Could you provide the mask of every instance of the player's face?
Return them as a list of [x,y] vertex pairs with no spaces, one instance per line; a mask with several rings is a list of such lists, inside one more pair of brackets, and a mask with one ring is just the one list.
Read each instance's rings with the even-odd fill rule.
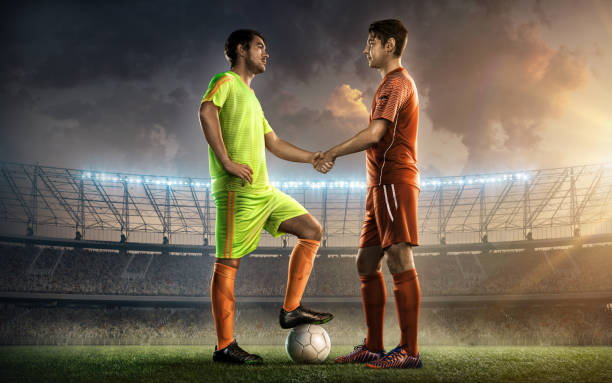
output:
[[380,68],[384,60],[385,54],[383,47],[382,42],[378,37],[375,37],[372,33],[367,37],[366,45],[362,53],[366,56],[370,68]]
[[264,40],[258,36],[255,36],[252,41],[249,49],[245,58],[247,66],[251,72],[255,74],[259,74],[265,72],[266,68],[267,60],[270,57],[266,50],[266,46]]

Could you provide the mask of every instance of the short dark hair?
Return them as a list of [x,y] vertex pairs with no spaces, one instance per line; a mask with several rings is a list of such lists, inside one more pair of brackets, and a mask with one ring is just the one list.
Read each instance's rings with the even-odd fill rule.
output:
[[232,32],[227,39],[224,48],[226,57],[230,63],[232,67],[236,64],[237,59],[237,55],[236,50],[238,45],[242,45],[245,50],[250,49],[250,44],[256,35],[261,38],[265,43],[265,39],[261,33],[257,31],[248,29],[240,29]]
[[392,19],[387,19],[374,22],[369,26],[369,33],[380,39],[383,45],[392,37],[395,39],[396,44],[394,52],[393,52],[395,56],[401,56],[406,44],[408,32],[400,20]]

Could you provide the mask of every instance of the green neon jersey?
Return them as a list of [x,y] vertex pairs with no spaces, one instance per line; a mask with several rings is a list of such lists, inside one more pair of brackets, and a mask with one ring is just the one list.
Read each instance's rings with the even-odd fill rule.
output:
[[221,163],[209,145],[209,168],[212,184],[212,192],[235,191],[254,193],[266,190],[269,186],[266,164],[264,135],[272,131],[271,127],[265,117],[259,101],[251,88],[247,86],[237,74],[231,71],[216,74],[212,79],[204,96],[202,102],[212,101],[219,109],[219,115],[222,137],[230,159],[234,162],[249,165],[253,171],[253,183],[249,184],[247,180],[243,188],[241,179],[230,174],[224,169]]

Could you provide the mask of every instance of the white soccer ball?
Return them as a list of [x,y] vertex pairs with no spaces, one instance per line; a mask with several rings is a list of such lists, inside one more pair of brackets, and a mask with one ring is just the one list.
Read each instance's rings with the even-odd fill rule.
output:
[[296,327],[291,330],[286,338],[285,347],[289,356],[294,362],[303,363],[316,364],[321,363],[326,360],[331,348],[331,341],[326,331],[321,326],[312,324],[305,324]]

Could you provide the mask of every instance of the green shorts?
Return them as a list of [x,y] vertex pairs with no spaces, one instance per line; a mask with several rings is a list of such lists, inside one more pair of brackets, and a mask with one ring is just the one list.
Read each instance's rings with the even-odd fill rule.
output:
[[216,222],[216,257],[235,259],[240,258],[256,249],[260,239],[262,228],[275,237],[279,237],[285,233],[279,231],[280,224],[289,219],[308,213],[303,206],[294,199],[275,188],[270,186],[270,190],[260,194],[250,194],[233,191],[214,193],[213,198],[217,209]]

